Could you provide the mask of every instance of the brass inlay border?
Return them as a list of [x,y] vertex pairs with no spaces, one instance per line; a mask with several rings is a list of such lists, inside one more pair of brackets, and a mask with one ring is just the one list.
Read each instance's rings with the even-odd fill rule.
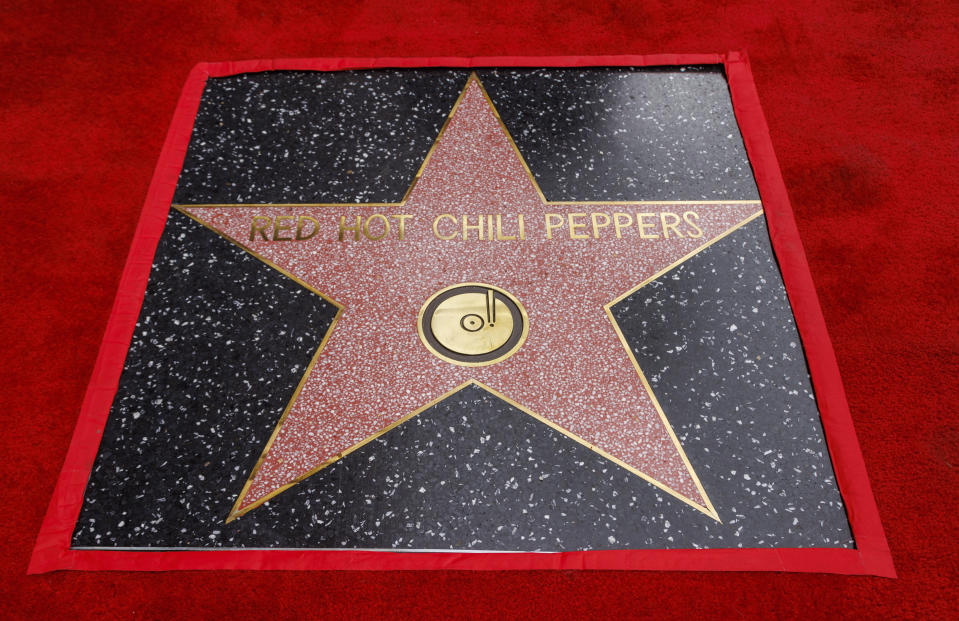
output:
[[[345,307],[341,304],[283,268],[264,257],[240,242],[224,234],[178,206],[172,205],[176,210],[240,248],[254,257],[317,295],[337,308],[336,312],[320,343],[273,430],[271,435],[245,483],[225,522],[229,522],[254,507],[252,506],[238,512],[241,503],[274,442],[281,428],[304,386],[313,368],[331,335]],[[276,493],[285,490],[299,480],[280,489]]]
[[307,283],[240,242],[228,236],[189,213],[185,209],[230,208],[308,207],[392,207],[405,205],[463,99],[471,83],[476,82],[541,201],[545,205],[730,205],[761,204],[760,200],[628,201],[551,201],[547,200],[496,108],[477,75],[473,72],[454,104],[409,187],[400,202],[356,203],[205,203],[191,204],[173,203],[172,207],[334,305],[338,310],[235,502],[226,522],[232,521],[389,431],[470,385],[478,386],[662,490],[717,521],[721,522],[718,514],[696,474],[634,355],[612,314],[611,307],[721,239],[763,214],[761,209],[605,305],[604,309],[674,445],[706,506],[698,503],[525,407],[501,393],[474,379],[469,380],[390,424],[251,504],[240,509],[241,504],[321,353],[345,307]]
[[721,522],[719,516],[688,458],[654,392],[639,364],[632,349],[628,343],[613,315],[611,309],[614,305],[675,268],[713,244],[739,229],[761,215],[763,211],[759,210],[742,221],[655,274],[638,285],[605,305],[604,309],[620,341],[627,352],[634,367],[663,424],[686,467],[701,496],[705,501],[708,509],[707,514]]
[[334,321],[345,307],[341,304],[300,278],[266,258],[244,244],[228,236],[185,210],[188,206],[181,206],[173,203],[171,207],[206,228],[234,244],[246,252],[322,298],[339,309]]
[[607,310],[611,306],[621,301],[640,289],[688,260],[706,248],[721,240],[763,214],[763,210],[762,209],[750,215],[743,220],[682,257],[668,266],[657,272],[636,286],[617,297],[606,305]]
[[[228,523],[266,502],[272,498],[316,473],[412,418],[459,391],[471,382],[466,382],[452,390],[437,397],[419,408],[384,427],[357,443],[323,462],[314,468],[252,503],[240,509],[239,508],[259,468],[270,449],[298,393],[296,393],[284,412],[251,474],[244,486],[225,522]],[[313,368],[320,351],[318,350],[301,381],[300,388]],[[327,334],[333,332],[331,327]]]

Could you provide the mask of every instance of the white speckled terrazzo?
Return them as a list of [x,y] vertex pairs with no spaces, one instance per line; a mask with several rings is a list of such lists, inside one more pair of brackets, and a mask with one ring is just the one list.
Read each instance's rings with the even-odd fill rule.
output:
[[[722,523],[477,386],[462,389],[229,523],[225,522],[331,321],[336,307],[174,209],[157,252],[147,294],[74,535],[74,547],[134,548],[233,547],[541,550],[731,547],[853,547],[801,348],[762,217],[750,222],[610,307]],[[703,502],[601,307],[752,213],[755,205],[723,201],[757,198],[721,71],[705,68],[637,69],[478,70],[478,74],[549,201],[708,200],[695,206],[544,205],[481,97],[471,90],[458,114],[405,206],[255,208],[260,215],[312,215],[322,228],[304,242],[250,242],[247,209],[185,209],[285,268],[346,307],[296,405],[299,428],[274,449],[291,461],[268,466],[245,506],[286,480],[472,377],[589,441],[696,503]],[[179,203],[399,202],[467,79],[466,70],[416,70],[331,73],[270,72],[210,80],[174,200]],[[530,338],[515,356],[487,368],[458,368],[431,355],[415,335],[416,311],[435,290],[462,281],[490,282],[516,295],[530,314]],[[634,222],[618,239],[613,226],[577,229],[591,239],[570,239],[566,224],[545,241],[544,214],[683,211],[694,208],[704,237],[641,238]],[[525,213],[525,241],[436,240],[431,227],[434,214],[503,214],[504,235],[517,235],[515,215]],[[337,240],[336,215],[411,214],[405,240]],[[326,354],[355,357],[355,366],[321,362]],[[540,389],[551,377],[557,391]]]
[[[603,306],[757,212],[759,204],[653,205],[544,205],[476,80],[472,80],[406,203],[395,207],[186,208],[190,214],[300,278],[344,306],[343,313],[237,509],[246,508],[459,385],[474,378],[700,506],[707,505],[608,318]],[[433,357],[418,341],[415,318],[422,305],[435,291],[462,282],[484,282],[503,288],[520,300],[529,314],[530,333],[527,342],[512,358],[485,368],[464,368]],[[309,216],[319,223],[319,234],[301,242],[264,241],[262,233],[249,240],[253,216]],[[490,240],[489,230],[465,230],[471,239],[439,239],[432,225],[441,214],[451,214],[435,228],[442,236],[463,235],[463,227],[449,226],[454,220],[476,224],[488,214],[501,214],[515,225],[503,233],[518,237],[518,215],[524,215],[526,239]],[[396,230],[377,241],[349,232],[339,241],[339,219],[354,225],[356,216],[405,214],[403,241]],[[660,212],[696,213],[698,218],[671,229],[663,228]],[[574,217],[584,227],[569,231],[569,214],[599,212],[606,218]],[[548,212],[567,217],[566,224],[546,232]],[[634,224],[617,229],[610,221],[616,213],[625,214]],[[642,232],[635,223],[639,213],[651,213]],[[372,237],[386,231],[378,218]]]

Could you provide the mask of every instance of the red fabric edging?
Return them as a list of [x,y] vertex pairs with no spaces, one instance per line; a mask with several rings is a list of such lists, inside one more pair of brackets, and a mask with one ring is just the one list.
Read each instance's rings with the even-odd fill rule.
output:
[[[197,65],[188,77],[178,103],[141,214],[73,438],[31,558],[28,574],[65,569],[102,570],[242,569],[616,569],[821,572],[895,577],[892,559],[878,515],[830,341],[745,54],[734,52],[727,54],[685,54],[618,56],[355,58],[250,60]],[[207,78],[274,70],[335,70],[395,67],[570,66],[638,66],[712,64],[724,63],[735,112],[760,191],[772,240],[805,349],[839,487],[845,503],[857,548],[660,550],[625,550],[546,553],[524,552],[406,552],[338,550],[235,550],[141,551],[71,550],[70,542],[143,299],[156,247],[165,224]]]
[[735,112],[759,189],[774,251],[777,257],[805,351],[833,465],[865,573],[895,577],[891,554],[881,524],[842,384],[838,366],[776,157],[746,55],[734,52],[727,55],[725,64]]

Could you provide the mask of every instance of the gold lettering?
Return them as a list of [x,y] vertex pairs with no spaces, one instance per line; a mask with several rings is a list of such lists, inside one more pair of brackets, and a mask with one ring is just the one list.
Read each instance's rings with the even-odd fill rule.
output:
[[645,239],[658,239],[660,235],[654,234],[647,234],[647,229],[655,226],[655,224],[643,222],[643,219],[647,217],[655,217],[655,213],[647,213],[637,213],[637,217],[636,221],[641,237]]
[[698,220],[699,216],[696,212],[688,211],[683,214],[684,221],[696,231],[695,233],[691,232],[686,233],[692,238],[699,238],[703,236],[704,232],[693,220]]
[[496,239],[500,241],[516,240],[516,236],[510,235],[502,235],[502,215],[497,213],[496,218]]
[[616,212],[614,215],[614,225],[616,232],[616,238],[622,238],[622,230],[625,228],[631,227],[633,223],[633,218],[629,213]]
[[[547,239],[553,239],[552,230],[560,227],[563,225],[564,219],[562,215],[554,213],[546,213],[545,215],[546,233]],[[554,224],[551,222],[554,218],[559,220],[558,223]]]
[[264,241],[270,241],[265,230],[272,222],[272,218],[268,216],[254,216],[252,219],[249,240],[254,241],[255,234],[259,233]]
[[[302,215],[297,218],[297,224],[295,236],[295,240],[300,241],[309,239],[316,235],[319,229],[319,223],[314,217]],[[312,222],[313,226],[312,230],[304,236],[303,233],[303,226],[307,220],[308,221]]]
[[447,235],[440,233],[439,228],[439,223],[441,219],[449,219],[456,223],[456,218],[450,214],[441,214],[434,219],[432,227],[435,237],[445,240],[450,240],[457,237],[457,233],[454,233]]
[[589,235],[575,232],[580,228],[586,228],[587,222],[579,223],[574,220],[577,218],[587,218],[587,213],[568,213],[570,239],[588,239]]
[[[611,220],[608,214],[599,212],[591,213],[591,218],[593,233],[593,237],[599,239],[599,229],[609,226]],[[600,219],[604,220],[601,224],[597,221]]]
[[357,215],[355,221],[355,225],[351,227],[345,226],[345,217],[341,215],[339,222],[338,237],[339,241],[344,241],[344,232],[349,231],[353,232],[354,242],[359,240],[361,224],[361,216]]
[[518,218],[519,234],[520,240],[525,240],[526,238],[525,230],[524,215],[519,213]]
[[[364,236],[373,241],[377,241],[385,237],[390,232],[390,225],[387,217],[381,214],[373,214],[367,218],[363,226],[363,232]],[[381,233],[377,235],[372,234],[370,231],[370,223],[375,218],[379,219],[382,223],[383,229]]]
[[[487,229],[488,237],[489,241],[493,241],[494,237],[493,236],[494,231],[493,230],[493,215],[487,215]],[[482,239],[482,233],[481,236]]]
[[[292,232],[293,226],[294,216],[291,215],[287,216],[282,215],[276,217],[274,221],[273,234],[273,241],[292,241],[294,237],[280,237],[280,232]],[[281,220],[287,220],[290,222],[281,226]]]
[[469,230],[474,230],[478,231],[478,239],[482,240],[484,237],[483,233],[484,229],[484,219],[482,215],[478,216],[477,217],[478,224],[474,225],[468,225],[469,216],[464,214],[462,222],[462,237],[464,241],[468,239]]
[[405,238],[405,226],[406,220],[413,217],[412,215],[408,214],[394,214],[389,217],[396,218],[398,221],[398,239],[402,242]]
[[[671,229],[680,238],[684,237],[682,233],[679,231],[678,226],[681,220],[677,214],[670,212],[660,212],[660,219],[662,224],[663,234],[664,238],[668,239],[670,237],[669,232]],[[667,219],[671,220],[671,222],[667,223]]]

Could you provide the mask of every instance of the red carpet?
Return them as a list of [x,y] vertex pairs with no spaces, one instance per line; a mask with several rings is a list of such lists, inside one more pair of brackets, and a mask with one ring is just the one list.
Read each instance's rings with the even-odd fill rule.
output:
[[[959,323],[955,307],[959,178],[955,175],[959,11],[953,3],[826,6],[821,3],[688,3],[684,6],[601,2],[494,6],[463,2],[325,4],[291,9],[242,3],[97,4],[15,2],[3,12],[0,42],[4,54],[0,125],[0,184],[7,241],[0,249],[3,351],[4,475],[0,481],[8,512],[0,527],[3,540],[0,609],[9,617],[108,618],[288,618],[390,614],[433,616],[546,616],[549,609],[572,616],[765,617],[944,617],[956,614],[957,546],[954,541],[957,438],[954,401],[959,395]],[[829,327],[899,580],[815,575],[628,573],[364,573],[200,572],[157,574],[77,573],[25,576],[29,554],[64,457],[115,292],[128,245],[182,83],[192,65],[201,60],[326,56],[534,55],[720,51],[747,49]]]

